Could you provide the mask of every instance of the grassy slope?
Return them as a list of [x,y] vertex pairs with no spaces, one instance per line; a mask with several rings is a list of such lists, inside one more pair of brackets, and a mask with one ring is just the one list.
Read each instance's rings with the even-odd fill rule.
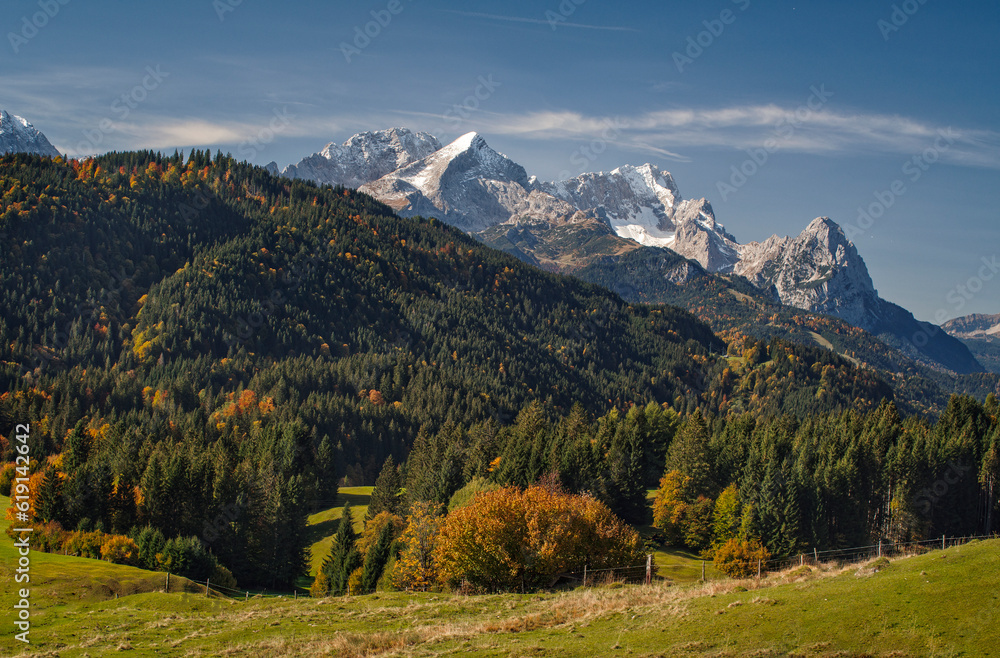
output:
[[[315,576],[321,564],[329,554],[333,539],[343,513],[344,505],[340,505],[314,514],[308,517],[310,549],[310,575]],[[365,487],[343,487],[338,490],[338,499],[350,504],[352,509],[355,530],[359,533],[363,530],[365,517],[373,486]]]
[[[639,655],[844,655],[981,656],[1000,655],[1000,541],[990,541],[895,561],[885,571],[859,577],[854,569],[773,577],[759,590],[739,591],[739,584],[731,581],[680,587],[623,587],[550,594],[461,597],[437,594],[386,593],[351,599],[264,599],[245,602],[210,600],[191,594],[142,594],[100,602],[83,600],[42,606],[34,618],[32,650],[41,653],[57,651],[60,656],[100,655],[127,648],[135,655],[318,655],[357,656],[394,652],[405,655],[605,655],[617,653]],[[51,555],[67,576],[52,586],[72,587],[82,563]],[[0,651],[7,655],[13,643],[5,630]]]
[[[163,575],[91,560],[32,553],[33,652],[40,655],[84,656],[132,649],[132,655],[373,655],[435,655],[470,652],[479,655],[606,655],[616,653],[639,655],[797,655],[1000,656],[1000,540],[973,544],[895,561],[883,572],[859,576],[855,569],[777,575],[761,584],[718,581],[702,585],[606,588],[550,594],[462,597],[438,594],[385,593],[350,599],[259,599],[248,602],[208,599],[194,593],[145,593],[113,599],[112,594],[161,588]],[[15,589],[11,571],[16,555],[5,534],[0,542],[0,604],[10,611]],[[18,652],[7,623],[0,633],[0,656]],[[362,507],[367,489],[343,491]],[[339,508],[316,516],[318,524],[339,516]]]

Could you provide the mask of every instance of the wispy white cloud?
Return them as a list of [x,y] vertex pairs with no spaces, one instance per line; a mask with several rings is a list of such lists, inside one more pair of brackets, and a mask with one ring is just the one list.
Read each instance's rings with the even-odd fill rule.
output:
[[[278,137],[315,141],[317,151],[330,140],[342,141],[355,132],[398,126],[428,131],[445,139],[456,132],[454,117],[446,116],[447,106],[394,109],[389,105],[372,111],[330,101],[301,102],[294,94],[273,94],[205,107],[191,101],[190,95],[204,92],[200,86],[189,90],[179,72],[124,118],[113,110],[112,102],[139,83],[147,72],[142,68],[70,67],[57,70],[0,74],[0,107],[31,120],[61,151],[73,154],[144,148],[170,149],[176,146],[233,146],[252,139],[270,124],[273,109],[287,108],[291,118]],[[563,142],[558,148],[601,140],[621,149],[682,162],[694,158],[700,149],[740,151],[774,141],[782,151],[826,156],[917,155],[932,147],[942,131],[950,131],[955,140],[936,154],[945,163],[1000,170],[1000,132],[993,129],[946,124],[915,117],[847,109],[832,102],[810,111],[803,105],[770,103],[670,108],[605,116],[572,109],[505,112],[493,107],[477,110],[460,125],[461,131],[476,130],[487,136],[521,138],[539,142]],[[93,137],[101,124],[111,120],[113,127]]]
[[446,12],[469,17],[482,18],[497,21],[545,25],[550,26],[607,31],[624,32],[636,32],[640,31],[630,27],[586,24],[570,22],[565,20],[551,21],[547,19],[542,19],[501,15],[486,13],[461,11],[457,10],[445,10]]
[[893,154],[916,155],[934,146],[940,134],[949,135],[952,141],[937,154],[943,161],[963,165],[1000,169],[1000,133],[991,130],[962,128],[896,115],[843,112],[825,109],[813,110],[769,104],[710,108],[683,108],[609,117],[593,116],[571,111],[544,111],[519,114],[484,114],[476,119],[480,132],[531,138],[535,140],[587,140],[601,137],[612,126],[617,126],[614,142],[621,146],[656,153],[682,160],[689,158],[682,151],[700,148],[745,149],[763,146],[770,141],[785,151],[827,155]]

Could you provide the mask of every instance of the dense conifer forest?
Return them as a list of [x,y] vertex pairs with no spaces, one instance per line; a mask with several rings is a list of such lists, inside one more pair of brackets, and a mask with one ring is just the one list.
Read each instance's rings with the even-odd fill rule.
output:
[[[602,287],[534,269],[430,218],[400,219],[387,207],[355,191],[283,179],[220,154],[196,151],[188,156],[117,152],[82,162],[17,155],[0,157],[0,429],[29,422],[35,520],[52,528],[129,538],[144,565],[204,576],[224,567],[242,585],[288,586],[306,572],[306,514],[335,502],[338,486],[374,483],[384,511],[402,518],[415,503],[447,506],[461,490],[556,481],[561,492],[588,493],[630,524],[656,523],[661,540],[703,551],[733,538],[759,540],[776,556],[807,546],[838,547],[878,539],[985,533],[996,529],[998,416],[996,398],[952,397],[939,419],[919,415],[921,394],[824,348],[736,332],[717,334],[692,314],[671,306],[630,304]],[[10,436],[0,437],[0,490],[10,489],[16,452]],[[380,555],[389,554],[387,532],[369,542]],[[660,487],[652,510],[646,490]]]

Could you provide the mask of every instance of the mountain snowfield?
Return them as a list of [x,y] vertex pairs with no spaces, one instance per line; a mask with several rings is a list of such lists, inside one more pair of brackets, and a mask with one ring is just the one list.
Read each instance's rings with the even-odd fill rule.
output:
[[0,110],[0,154],[19,153],[30,153],[55,157],[60,155],[57,149],[49,142],[47,138],[30,123],[22,117],[10,114],[4,110]]
[[299,164],[287,166],[281,174],[287,177],[311,180],[321,184],[340,185],[356,189],[364,184],[378,179],[398,169],[438,151],[442,146],[436,138],[426,133],[419,132],[415,133],[405,129],[392,129],[382,131],[361,133],[353,136],[341,145],[330,143],[321,151],[302,160]]

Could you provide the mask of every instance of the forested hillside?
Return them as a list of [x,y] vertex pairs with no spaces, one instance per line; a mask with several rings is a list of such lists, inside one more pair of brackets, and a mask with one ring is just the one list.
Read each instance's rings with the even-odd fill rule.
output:
[[[643,248],[621,256],[596,260],[574,274],[582,279],[608,287],[630,302],[671,304],[689,310],[727,341],[747,336],[765,340],[776,337],[799,343],[820,345],[876,370],[894,390],[897,402],[905,412],[937,414],[943,411],[952,393],[973,395],[981,400],[990,393],[1000,394],[1000,376],[994,373],[962,374],[942,371],[939,364],[922,355],[914,347],[887,333],[875,335],[835,317],[805,311],[778,303],[775,297],[756,287],[740,276],[707,273],[697,264],[667,250]],[[938,355],[940,363],[963,362],[969,354],[961,354],[957,342],[938,329],[900,317],[899,326],[910,327],[910,342],[918,344],[929,354]],[[989,366],[982,353],[976,353],[979,359]]]
[[[0,428],[30,422],[35,521],[59,523],[64,529],[130,535],[149,566],[168,553],[207,570],[197,547],[203,542],[241,584],[286,585],[304,572],[305,513],[334,499],[338,484],[372,483],[389,455],[403,463],[416,441],[416,456],[435,466],[419,497],[444,499],[476,475],[527,484],[550,471],[555,448],[544,442],[562,418],[627,418],[638,408],[673,425],[697,410],[709,417],[839,414],[874,410],[894,393],[878,375],[822,348],[733,336],[724,341],[687,311],[667,306],[630,305],[601,287],[534,269],[433,220],[396,218],[387,207],[353,191],[282,179],[224,156],[195,151],[186,158],[148,153],[111,154],[82,162],[19,155],[0,158],[2,258],[0,268]],[[579,457],[589,461],[569,488],[591,491],[626,518],[641,520],[640,490],[660,477],[670,436],[648,442],[611,425]],[[467,446],[524,429],[533,423],[516,448],[542,451],[504,460],[498,444],[485,444],[467,461]],[[14,446],[9,436],[0,440],[3,462],[13,462]],[[7,464],[0,483],[9,489],[14,464]]]

